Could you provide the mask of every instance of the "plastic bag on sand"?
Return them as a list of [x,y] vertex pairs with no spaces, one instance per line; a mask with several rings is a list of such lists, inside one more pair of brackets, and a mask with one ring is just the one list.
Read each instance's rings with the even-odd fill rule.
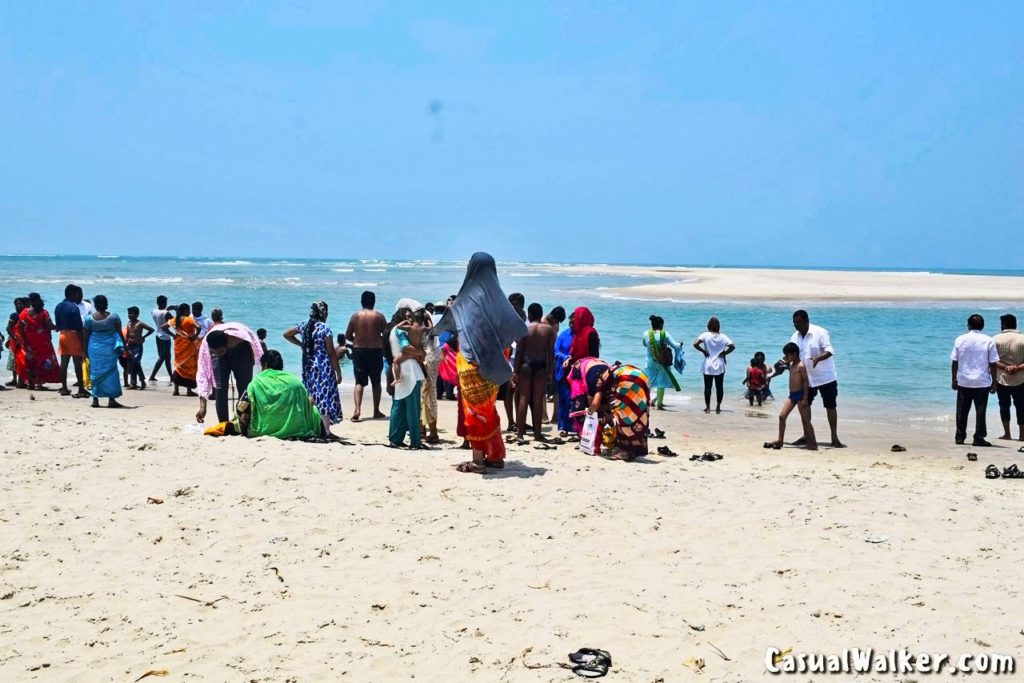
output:
[[600,442],[601,432],[598,418],[596,414],[591,414],[586,417],[581,431],[580,446],[581,451],[588,455],[597,455],[600,451]]

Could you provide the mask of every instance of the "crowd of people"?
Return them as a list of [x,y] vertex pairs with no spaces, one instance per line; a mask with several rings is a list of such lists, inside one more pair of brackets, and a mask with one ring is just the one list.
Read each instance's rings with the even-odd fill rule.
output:
[[[456,432],[472,455],[458,470],[477,474],[504,466],[506,442],[524,443],[528,427],[538,445],[592,438],[584,424],[599,425],[590,451],[629,461],[647,454],[651,410],[663,410],[666,390],[680,391],[679,375],[686,366],[684,348],[665,328],[665,319],[653,314],[641,342],[645,352],[644,367],[601,360],[601,340],[593,313],[587,307],[545,309],[517,293],[504,295],[492,256],[481,252],[472,256],[460,291],[437,305],[401,298],[390,320],[377,310],[374,292],[363,292],[360,309],[350,317],[345,332],[335,335],[328,323],[330,309],[325,301],[314,301],[307,317],[283,332],[283,340],[302,348],[300,374],[286,373],[281,353],[266,346],[267,331],[224,320],[224,311],[215,307],[207,318],[202,301],[169,306],[166,296],[157,297],[151,324],[142,320],[138,306],[128,306],[126,325],[103,294],[86,301],[82,288],[69,284],[51,316],[38,292],[16,299],[6,327],[11,379],[6,386],[45,391],[58,384],[60,395],[91,399],[93,407],[121,408],[124,390],[144,391],[164,367],[177,397],[182,391],[198,399],[197,422],[206,422],[208,401],[214,400],[217,423],[205,430],[212,435],[274,436],[280,438],[329,439],[344,417],[339,389],[342,360],[349,358],[354,376],[352,421],[361,421],[365,387],[371,386],[372,419],[389,418],[388,446],[425,450],[438,443],[438,399],[458,400]],[[802,435],[792,443],[814,451],[818,446],[810,408],[819,394],[828,420],[830,446],[844,448],[838,434],[838,381],[830,334],[800,309],[793,314],[794,331],[778,362],[768,366],[764,352],[756,352],[743,371],[747,402],[760,405],[772,398],[771,380],[789,371],[788,389],[780,411],[778,438],[763,445],[775,449],[783,447],[788,416],[796,409],[801,417]],[[968,318],[968,332],[956,339],[952,355],[953,388],[957,391],[955,443],[965,444],[969,411],[975,409],[974,446],[988,446],[985,415],[989,393],[998,393],[1004,440],[1011,438],[1011,411],[1015,407],[1019,439],[1024,440],[1024,338],[1016,329],[1015,316],[1001,316],[1002,332],[993,339],[983,334],[984,321],[979,314]],[[714,316],[691,345],[701,356],[705,413],[721,413],[728,358],[737,348]],[[147,376],[142,363],[148,337],[156,336],[157,361]],[[547,421],[557,425],[558,437],[547,438],[542,428]],[[384,392],[392,396],[389,416],[380,409]],[[507,417],[502,429],[499,400]],[[58,332],[58,349],[53,347],[52,331]]]

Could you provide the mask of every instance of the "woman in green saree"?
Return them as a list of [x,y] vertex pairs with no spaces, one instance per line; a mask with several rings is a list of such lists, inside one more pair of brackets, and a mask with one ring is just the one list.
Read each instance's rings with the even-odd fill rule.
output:
[[318,410],[313,404],[301,379],[297,376],[283,371],[283,360],[279,352],[269,349],[261,359],[261,372],[255,376],[240,399],[236,408],[238,432],[247,437],[271,436],[279,439],[300,438],[318,438],[324,436],[324,423]]

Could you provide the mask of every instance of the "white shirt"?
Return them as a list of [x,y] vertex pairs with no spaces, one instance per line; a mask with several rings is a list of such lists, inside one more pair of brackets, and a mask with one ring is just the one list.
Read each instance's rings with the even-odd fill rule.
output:
[[172,338],[170,334],[166,332],[162,329],[162,325],[168,322],[166,318],[166,310],[158,308],[154,308],[151,314],[154,322],[155,332],[158,339],[169,340]]
[[[414,358],[408,358],[400,364],[401,374],[401,380],[394,388],[394,400],[401,400],[411,395],[417,383],[425,378],[419,363]],[[393,359],[397,358],[402,350],[394,328],[389,336]]]
[[827,352],[834,355],[834,350],[831,345],[829,333],[825,328],[810,323],[806,335],[801,336],[799,332],[794,332],[790,341],[797,344],[800,349],[800,358],[805,366],[810,387],[818,387],[836,381],[837,377],[833,356],[821,361],[815,366],[811,359]]
[[199,328],[199,339],[203,339],[213,326],[212,319],[204,314],[199,315],[192,318]]
[[84,324],[84,320],[93,314],[95,310],[93,304],[90,302],[84,300],[77,304]]
[[989,388],[992,384],[992,378],[989,364],[996,363],[999,359],[998,350],[992,338],[977,330],[972,330],[956,338],[950,359],[958,363],[957,382],[960,387],[969,388]]
[[707,375],[721,375],[725,373],[726,369],[726,359],[722,354],[733,342],[729,337],[722,333],[714,333],[707,331],[699,336],[697,340],[703,340],[703,347],[707,352],[708,356],[704,358],[702,365],[702,374]]

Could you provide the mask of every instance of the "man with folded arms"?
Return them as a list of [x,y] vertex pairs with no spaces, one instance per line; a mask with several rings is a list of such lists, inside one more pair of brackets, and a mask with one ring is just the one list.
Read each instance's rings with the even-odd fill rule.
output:
[[1004,432],[1000,439],[1011,440],[1011,403],[1015,412],[1019,440],[1024,441],[1024,335],[1017,330],[1017,318],[1011,314],[1001,316],[1001,332],[993,338],[999,357],[996,389]]

